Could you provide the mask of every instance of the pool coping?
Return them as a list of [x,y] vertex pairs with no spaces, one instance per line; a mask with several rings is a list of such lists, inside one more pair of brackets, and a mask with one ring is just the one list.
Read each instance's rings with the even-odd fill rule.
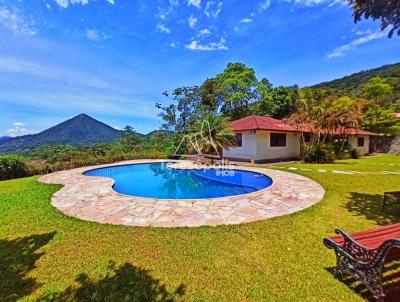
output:
[[[136,198],[154,200],[154,199],[161,200],[171,200],[171,198],[164,198],[140,196],[135,196],[127,194],[122,193],[114,190],[115,181],[113,178],[105,176],[97,176],[85,175],[84,173],[95,170],[109,167],[122,166],[139,164],[141,163],[134,163],[128,164],[130,163],[120,162],[123,164],[115,165],[111,164],[111,166],[95,168],[94,169],[86,170],[81,173],[85,176],[92,177],[98,177],[107,178],[112,180],[112,185],[113,191],[117,194],[128,197],[132,197]],[[202,200],[214,200],[225,199],[228,197],[234,197],[243,196],[258,192],[261,192],[273,186],[274,182],[272,178],[264,172],[257,172],[258,174],[262,174],[267,177],[271,178],[272,182],[268,187],[260,189],[250,193],[240,194],[232,196],[203,198],[178,198],[173,200],[195,201]],[[191,164],[191,162],[184,160],[178,161],[180,160],[165,160],[167,161],[153,162],[151,163],[162,163],[164,162],[169,163],[173,163],[186,162]],[[253,172],[244,167],[232,166],[232,169],[237,170],[244,171],[248,171]],[[174,167],[172,168],[176,169],[193,169],[189,164],[186,168]],[[203,168],[208,169],[208,166]],[[145,162],[148,163],[150,162]]]
[[323,187],[311,179],[292,173],[263,168],[234,165],[234,169],[254,172],[269,176],[272,180],[272,185],[264,189],[246,194],[224,197],[204,199],[163,199],[131,196],[118,193],[113,189],[114,180],[106,177],[82,175],[87,171],[100,168],[133,164],[167,162],[184,163],[189,167],[192,162],[177,160],[156,160],[148,159],[124,161],[110,164],[91,166],[56,172],[40,177],[39,182],[51,184],[60,184],[65,185],[51,197],[52,205],[66,215],[84,220],[108,224],[114,224],[134,226],[171,227],[196,227],[206,225],[213,226],[245,223],[290,214],[308,208],[321,200],[325,193]]

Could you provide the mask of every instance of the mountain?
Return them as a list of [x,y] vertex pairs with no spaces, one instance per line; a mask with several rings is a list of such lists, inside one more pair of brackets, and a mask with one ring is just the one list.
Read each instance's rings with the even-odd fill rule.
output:
[[364,85],[373,77],[379,77],[384,78],[393,86],[394,90],[394,99],[400,99],[400,63],[396,63],[394,64],[386,65],[376,68],[363,71],[338,79],[333,80],[328,82],[324,82],[313,86],[310,88],[319,88],[328,87],[351,95],[356,94],[360,87]]
[[112,142],[121,137],[121,131],[113,128],[85,114],[81,114],[34,135],[27,135],[14,138],[8,140],[0,143],[0,154],[20,152],[25,150],[34,148],[43,145],[65,145],[67,144],[77,146],[94,144],[99,143],[107,143]]
[[0,139],[0,143],[8,141],[8,140],[12,139],[12,137],[6,136],[1,136]]

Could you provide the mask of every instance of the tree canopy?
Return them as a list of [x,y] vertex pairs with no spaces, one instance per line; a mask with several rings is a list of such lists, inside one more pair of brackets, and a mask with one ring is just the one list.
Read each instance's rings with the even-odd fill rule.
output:
[[354,11],[353,16],[356,23],[363,19],[363,18],[367,19],[372,18],[372,20],[381,20],[381,29],[384,30],[389,29],[388,36],[391,37],[395,33],[400,36],[400,0],[349,0],[349,2],[352,7]]
[[[241,63],[230,63],[223,71],[212,78],[207,79],[199,86],[177,88],[170,93],[165,92],[171,103],[166,105],[157,104],[161,117],[164,121],[164,128],[173,131],[178,137],[187,136],[193,137],[193,132],[196,128],[196,136],[204,136],[204,121],[210,124],[227,124],[229,120],[239,119],[252,114],[264,116],[269,116],[279,119],[286,119],[300,129],[309,129],[311,133],[311,142],[306,144],[313,147],[309,149],[310,158],[317,158],[319,153],[325,153],[327,158],[331,155],[330,147],[326,148],[326,144],[339,145],[339,153],[344,150],[347,132],[351,128],[361,128],[382,134],[395,134],[400,131],[399,121],[395,117],[395,110],[400,110],[400,101],[397,97],[397,88],[391,85],[398,77],[397,69],[391,68],[389,80],[376,76],[365,79],[366,75],[372,75],[370,71],[357,75],[358,85],[351,85],[351,91],[344,90],[328,85],[300,89],[296,86],[285,87],[281,86],[274,87],[266,78],[258,80],[254,70]],[[205,144],[201,148],[203,152],[211,152],[210,146],[215,146],[229,145],[232,140],[232,133],[224,128],[216,127],[214,132],[208,130],[208,135],[213,138],[199,140]],[[342,78],[339,86],[348,87]],[[179,145],[189,150],[190,144]],[[354,81],[354,77],[350,76],[349,80]]]
[[192,125],[198,120],[209,114],[222,115],[231,120],[242,118],[250,114],[265,115],[269,115],[276,118],[283,118],[288,117],[294,112],[296,100],[298,97],[298,86],[287,87],[281,86],[273,88],[271,83],[265,78],[258,80],[253,69],[241,63],[229,63],[224,71],[212,78],[207,79],[199,86],[186,87],[186,86],[174,89],[171,93],[165,92],[162,94],[169,98],[170,104],[164,105],[157,103],[156,107],[161,110],[159,116],[164,120],[163,129],[181,133],[187,133]]

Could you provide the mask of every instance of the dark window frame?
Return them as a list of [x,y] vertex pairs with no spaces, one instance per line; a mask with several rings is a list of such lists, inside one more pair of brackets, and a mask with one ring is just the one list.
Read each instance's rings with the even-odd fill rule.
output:
[[287,133],[275,133],[271,132],[270,135],[270,147],[274,148],[278,148],[287,147]]
[[306,143],[310,143],[311,141],[311,134],[304,134],[304,142]]
[[364,147],[365,145],[365,138],[363,137],[357,137],[357,147]]
[[237,146],[238,147],[242,147],[243,139],[243,134],[241,133],[237,133],[235,134],[235,138]]

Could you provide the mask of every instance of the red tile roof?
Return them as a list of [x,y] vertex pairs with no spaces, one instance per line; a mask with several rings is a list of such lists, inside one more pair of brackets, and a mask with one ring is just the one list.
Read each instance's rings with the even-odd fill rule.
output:
[[348,135],[358,135],[373,136],[377,136],[378,134],[369,131],[358,129],[349,128],[345,130],[347,131],[341,131],[338,129],[336,129],[335,134],[344,134],[344,133]]
[[[290,125],[284,121],[276,119],[266,116],[261,116],[251,115],[238,120],[233,121],[229,124],[233,130],[237,132],[241,131],[258,130],[278,131],[287,132],[300,132],[296,127]],[[349,129],[345,130],[347,135],[362,135],[375,136],[378,135],[372,132],[357,129]],[[335,134],[342,134],[345,132],[338,129],[335,132]],[[308,132],[307,130],[303,132]]]
[[248,116],[238,120],[232,121],[230,124],[231,128],[235,131],[258,130],[286,131],[291,132],[297,132],[297,129],[281,120],[279,120],[266,116],[261,116],[251,115],[253,116]]

